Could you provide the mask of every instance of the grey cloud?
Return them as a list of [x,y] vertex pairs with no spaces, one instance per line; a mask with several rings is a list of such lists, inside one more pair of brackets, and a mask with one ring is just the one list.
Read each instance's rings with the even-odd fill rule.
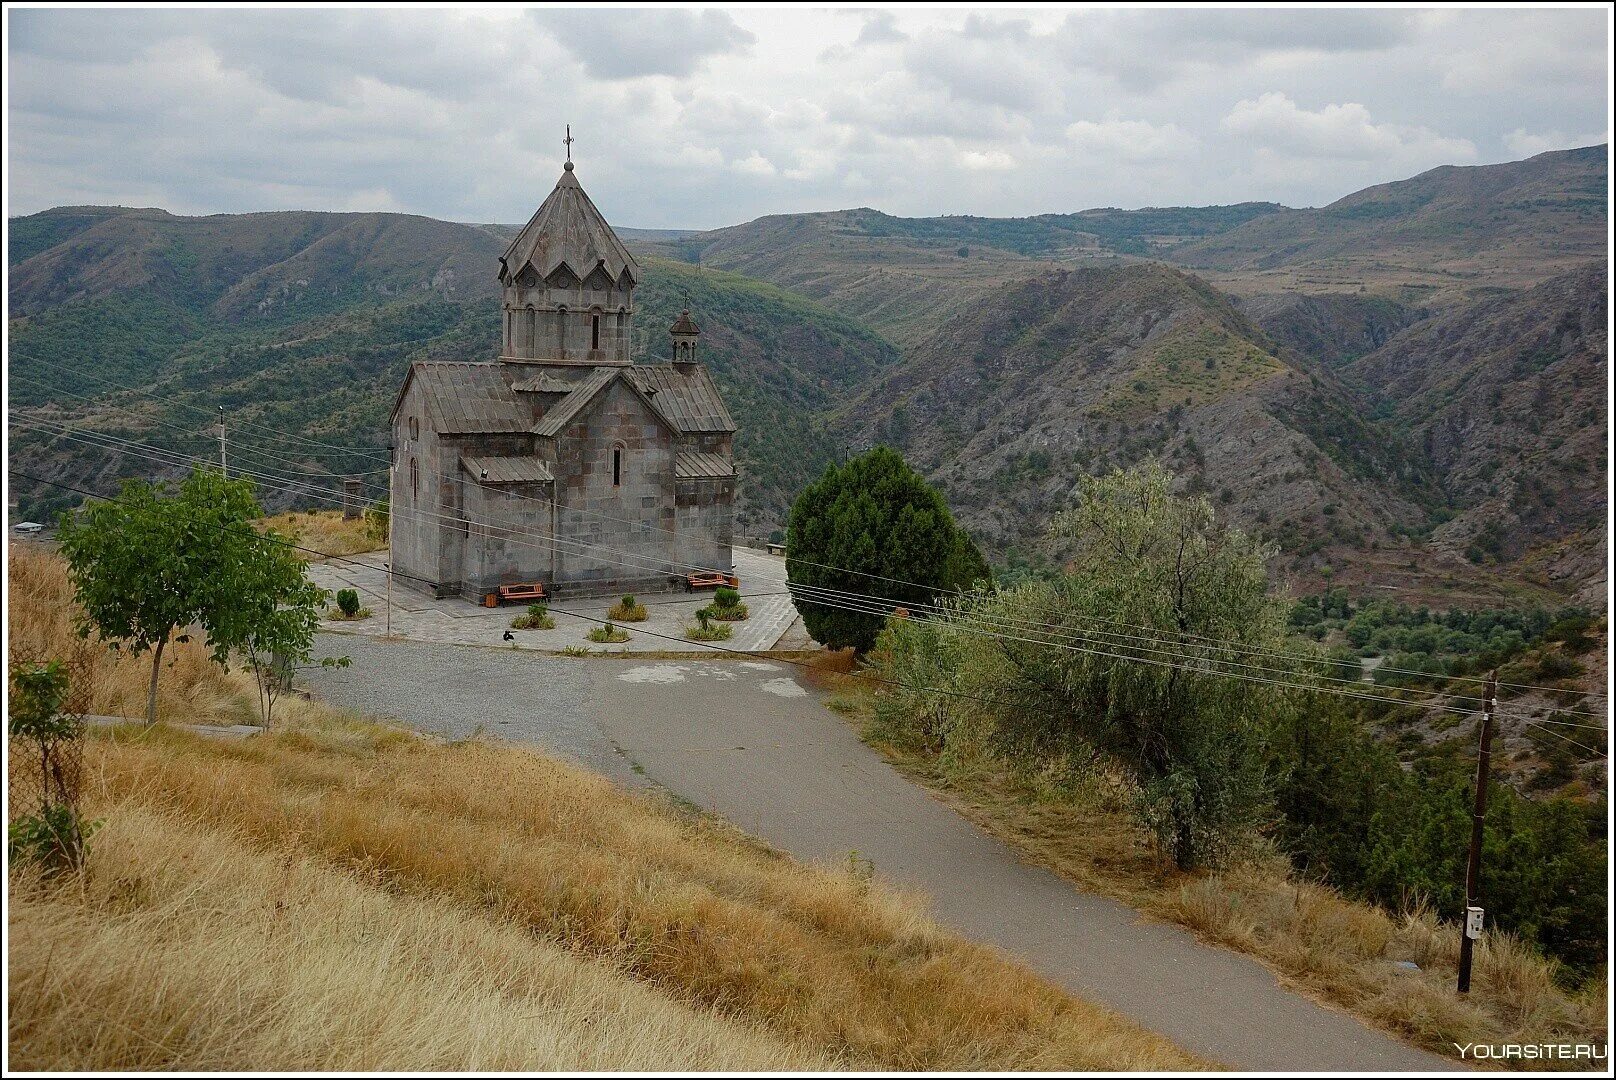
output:
[[[1408,21],[1401,13],[1099,11],[1042,21],[951,13],[778,11],[756,7],[735,14],[613,11],[509,13],[423,11],[13,10],[9,54],[12,213],[78,201],[152,205],[189,213],[388,207],[460,220],[522,220],[545,195],[561,163],[561,125],[573,122],[581,176],[611,220],[630,226],[713,227],[767,214],[868,204],[896,214],[1022,214],[1098,205],[1199,204],[1261,198],[1308,206],[1442,162],[1497,160],[1608,129],[1603,83],[1603,13],[1458,11]],[[722,78],[706,66],[722,56]]]
[[897,28],[895,16],[891,12],[876,11],[869,14],[854,43],[855,46],[901,42],[908,40],[908,35]]
[[711,56],[744,51],[756,41],[755,35],[739,26],[727,12],[712,10],[697,12],[669,9],[626,10],[622,9],[550,9],[530,13],[594,76],[607,79],[624,79],[652,75],[683,76],[692,74]]

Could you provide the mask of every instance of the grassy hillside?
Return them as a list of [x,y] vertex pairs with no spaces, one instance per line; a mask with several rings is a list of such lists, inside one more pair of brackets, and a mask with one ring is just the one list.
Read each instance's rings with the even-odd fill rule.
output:
[[[492,268],[503,241],[484,229],[398,215],[276,214],[183,218],[156,211],[107,211],[79,208],[18,219],[13,254],[28,256],[13,267],[10,337],[14,401],[23,416],[86,427],[191,455],[213,455],[218,405],[229,410],[239,465],[289,478],[312,492],[331,488],[330,475],[358,474],[377,485],[385,479],[386,416],[408,363],[417,358],[490,360],[497,353],[499,318]],[[687,294],[703,330],[703,352],[738,419],[743,501],[751,523],[768,532],[801,482],[821,468],[833,449],[813,418],[844,387],[893,362],[896,352],[872,331],[800,297],[732,274],[698,273],[684,264],[649,259],[639,299],[637,359],[659,358],[666,352],[665,330]],[[149,462],[118,460],[102,450],[18,429],[13,458],[24,471],[59,475],[76,485],[105,491],[113,477],[151,471]],[[37,517],[74,500],[25,481],[16,485],[26,514]],[[272,430],[356,450],[336,451],[272,436]]]
[[1438,305],[1475,298],[1495,290],[1528,287],[1603,255],[1606,249],[1608,146],[1545,153],[1523,161],[1476,167],[1443,166],[1403,181],[1366,188],[1319,209],[1283,210],[1174,249],[1167,256],[1185,267],[1213,274],[1220,285],[1243,295],[1291,290],[1313,293],[1371,292],[1416,305]]
[[[806,867],[656,794],[629,794],[602,778],[514,745],[475,740],[447,745],[294,699],[270,733],[232,742],[167,729],[106,731],[87,740],[90,815],[103,819],[83,877],[48,878],[13,864],[9,884],[9,1062],[24,1069],[157,1070],[819,1070],[1180,1070],[1204,1064],[1110,1012],[1064,994],[992,950],[964,941],[931,921],[918,900],[892,893],[852,867]],[[12,552],[8,614],[13,638],[52,656],[71,650],[71,592],[54,556]],[[165,669],[163,711],[168,720],[240,719],[256,711],[242,675],[224,675],[192,641],[176,645],[176,668]],[[125,658],[95,669],[94,702],[115,685]]]

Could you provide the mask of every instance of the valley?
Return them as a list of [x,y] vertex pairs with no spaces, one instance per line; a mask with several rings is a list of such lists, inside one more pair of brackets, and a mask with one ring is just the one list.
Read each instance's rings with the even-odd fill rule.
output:
[[[894,217],[871,209],[775,216],[712,232],[624,231],[646,269],[632,352],[643,360],[664,350],[663,330],[687,301],[702,327],[704,355],[739,422],[740,533],[778,535],[794,493],[833,459],[879,441],[897,446],[928,475],[1000,568],[1035,570],[1058,556],[1039,543],[1044,521],[1067,503],[1080,476],[1158,456],[1228,519],[1275,544],[1274,575],[1302,594],[1337,585],[1407,600],[1480,604],[1598,600],[1603,584],[1605,148],[1589,147],[1496,166],[1442,168],[1305,211],[1270,204],[1057,213],[1015,219]],[[328,505],[338,476],[385,479],[385,419],[402,372],[413,359],[490,359],[498,347],[494,260],[515,226],[458,224],[396,214],[272,213],[186,218],[151,209],[64,207],[11,222],[13,467],[106,493],[120,477],[216,454],[218,406],[225,406],[240,467],[260,474],[269,506]],[[41,519],[74,499],[13,475],[20,513]],[[118,456],[134,442],[146,460]]]

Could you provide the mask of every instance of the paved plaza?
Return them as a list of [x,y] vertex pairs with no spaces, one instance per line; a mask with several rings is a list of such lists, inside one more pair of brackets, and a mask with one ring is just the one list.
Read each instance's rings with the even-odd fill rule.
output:
[[[617,596],[566,599],[549,604],[556,625],[553,630],[512,630],[514,642],[502,640],[513,618],[525,612],[525,605],[510,604],[494,609],[481,608],[459,597],[436,599],[394,581],[389,609],[385,550],[311,564],[307,574],[317,585],[332,591],[349,587],[359,591],[362,606],[374,612],[370,618],[352,621],[327,619],[323,628],[331,632],[393,637],[444,644],[489,645],[553,652],[572,646],[615,652],[686,651],[711,654],[712,646],[685,639],[686,628],[695,623],[695,611],[711,602],[712,592],[639,595],[650,615],[643,623],[617,623],[631,634],[628,642],[607,645],[588,641],[588,632],[599,627]],[[748,651],[810,647],[786,588],[785,558],[738,547],[733,556],[741,593],[750,613],[748,620],[732,623],[732,638],[716,644],[725,649]]]

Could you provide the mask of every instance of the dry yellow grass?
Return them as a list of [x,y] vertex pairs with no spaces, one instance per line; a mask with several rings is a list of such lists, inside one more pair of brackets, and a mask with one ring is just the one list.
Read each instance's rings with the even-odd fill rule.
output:
[[[75,634],[73,592],[63,559],[32,545],[14,544],[9,547],[7,610],[12,656],[67,660],[77,654],[91,672],[90,685],[81,708],[96,714],[143,718],[151,670],[151,656],[113,650],[97,639],[81,640]],[[159,682],[158,708],[160,717],[184,717],[194,723],[251,723],[257,711],[245,694],[251,683],[212,664],[200,640],[171,643],[165,651]]]
[[[1104,786],[1055,798],[1032,781],[1016,778],[991,761],[954,762],[946,771],[935,759],[883,745],[879,747],[903,771],[945,795],[960,811],[1037,862],[1082,886],[1194,931],[1200,937],[1255,956],[1298,990],[1343,1007],[1387,1031],[1435,1052],[1452,1053],[1452,1043],[1561,1042],[1606,1043],[1606,983],[1602,980],[1574,994],[1555,983],[1555,967],[1506,934],[1487,933],[1477,950],[1472,993],[1463,998],[1455,993],[1458,932],[1421,907],[1401,915],[1346,898],[1334,890],[1290,879],[1280,859],[1258,860],[1222,875],[1187,875],[1171,872],[1159,861],[1148,836],[1138,829]],[[847,685],[841,698],[860,719],[868,691]],[[1400,959],[1417,963],[1418,973],[1396,967]]]
[[[520,748],[478,742],[441,745],[306,701],[289,701],[276,732],[241,741],[206,740],[169,727],[116,729],[90,738],[86,751],[87,814],[105,819],[82,877],[45,880],[21,867],[10,877],[10,1048],[13,1065],[37,1069],[814,1069],[1189,1069],[1205,1064],[1107,1010],[1073,998],[995,952],[939,929],[915,900],[889,892],[846,870],[800,866],[719,823]],[[202,666],[183,667],[167,689],[178,703],[243,689]],[[60,627],[27,625],[39,607],[12,607],[12,627],[49,646]]]
[[385,547],[385,541],[375,535],[366,516],[346,520],[340,510],[286,512],[263,519],[261,524],[291,539],[300,546],[318,552],[318,556],[305,551],[300,554],[313,562],[321,557],[343,556],[378,550]]
[[25,871],[13,877],[11,899],[11,1066],[31,1070],[336,1070],[791,1069],[829,1067],[834,1061],[749,1025],[697,1010],[499,920],[438,900],[409,896],[334,870],[305,855],[262,852],[225,833],[118,804],[97,839],[93,867],[80,888],[45,882]]
[[[219,742],[167,731],[94,740],[88,760],[96,813],[111,820],[155,818],[219,831],[243,845],[291,863],[306,859],[400,895],[444,904],[595,960],[696,1010],[768,1030],[775,1038],[835,1060],[881,1068],[1012,1069],[1184,1068],[1196,1063],[1169,1044],[1098,1007],[1075,1000],[992,951],[942,931],[913,903],[844,872],[800,866],[708,821],[694,820],[649,797],[626,794],[604,779],[521,749],[473,742],[441,746],[389,729],[329,719],[242,742]],[[117,833],[97,836],[90,873],[96,877]]]

